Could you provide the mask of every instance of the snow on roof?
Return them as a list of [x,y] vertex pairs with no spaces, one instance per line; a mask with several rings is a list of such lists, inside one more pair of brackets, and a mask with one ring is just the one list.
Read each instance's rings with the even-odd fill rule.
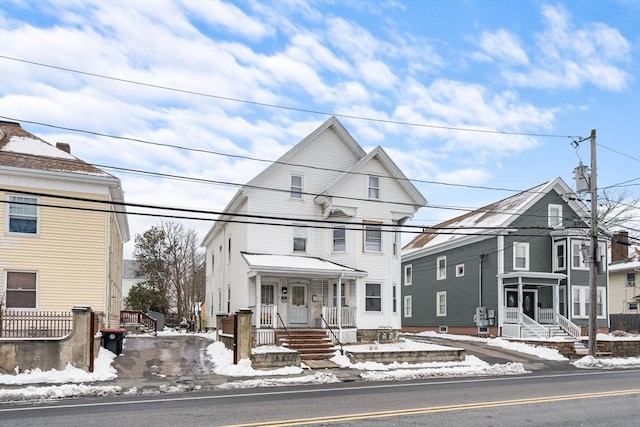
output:
[[0,148],[0,151],[4,151],[41,156],[53,157],[74,160],[78,160],[74,156],[58,148],[39,139],[20,136],[12,136],[4,147]]
[[349,273],[358,275],[360,274],[364,275],[363,271],[337,264],[330,261],[315,257],[298,256],[288,255],[258,254],[242,252],[242,255],[250,267],[257,270],[280,271],[302,270],[307,271],[313,271],[321,273]]

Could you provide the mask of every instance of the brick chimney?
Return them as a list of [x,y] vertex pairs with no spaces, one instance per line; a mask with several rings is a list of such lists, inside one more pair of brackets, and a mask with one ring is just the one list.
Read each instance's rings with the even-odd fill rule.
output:
[[71,151],[70,146],[68,143],[58,142],[56,144],[56,148],[66,152],[66,153],[71,154]]
[[624,261],[629,257],[629,246],[628,231],[620,231],[615,233],[612,239],[611,248],[611,258],[612,263]]

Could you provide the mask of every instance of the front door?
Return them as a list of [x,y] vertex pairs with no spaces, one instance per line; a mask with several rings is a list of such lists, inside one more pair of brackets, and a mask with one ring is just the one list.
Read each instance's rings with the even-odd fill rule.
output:
[[[536,292],[529,290],[523,290],[522,313],[526,315],[532,319],[536,320]],[[518,290],[507,290],[506,295],[507,307],[517,307],[518,294]]]
[[290,284],[291,292],[290,315],[290,324],[308,324],[308,293],[306,284]]

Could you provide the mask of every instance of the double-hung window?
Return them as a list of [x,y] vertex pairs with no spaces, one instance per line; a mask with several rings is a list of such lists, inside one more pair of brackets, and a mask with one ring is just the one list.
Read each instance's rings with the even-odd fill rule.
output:
[[587,263],[589,260],[591,252],[590,250],[590,246],[587,241],[575,240],[572,243],[572,263],[571,267],[574,269],[585,269],[585,270],[589,268]]
[[365,311],[370,312],[381,312],[382,302],[382,296],[381,289],[382,285],[379,283],[365,283]]
[[554,245],[554,270],[566,270],[566,246],[565,242],[556,242]]
[[529,243],[515,242],[513,245],[513,270],[529,270]]
[[344,225],[339,225],[334,227],[332,231],[334,236],[332,237],[333,243],[333,249],[332,247],[333,252],[346,252],[346,230]]
[[408,286],[412,284],[412,266],[413,265],[409,264],[404,266],[404,286]]
[[37,308],[37,273],[33,272],[11,271],[6,271],[6,308],[25,309],[33,309]]
[[442,317],[447,315],[447,304],[446,300],[447,292],[445,291],[441,291],[436,293],[436,316],[441,317]]
[[303,227],[293,227],[293,252],[306,252],[307,246],[307,229]]
[[375,252],[379,253],[382,252],[382,230],[381,225],[374,223],[364,223],[364,252]]
[[[590,291],[589,286],[572,286],[572,296],[573,316],[579,318],[588,318],[590,314]],[[598,287],[596,291],[596,318],[606,318],[605,312],[606,302],[606,295],[604,287]]]
[[290,175],[290,197],[293,199],[302,199],[303,191],[303,179],[302,175]]
[[447,261],[446,256],[441,256],[437,258],[437,267],[436,265],[437,271],[437,280],[442,280],[446,279],[446,267]]
[[412,297],[413,296],[409,295],[404,297],[404,318],[408,318],[412,317]]
[[548,204],[548,226],[552,228],[558,228],[563,226],[562,205],[552,204]]
[[371,199],[379,200],[380,198],[380,178],[376,176],[369,176],[368,179],[368,198]]
[[8,214],[8,233],[38,234],[38,202],[37,198],[31,197],[13,195],[9,195],[8,198],[9,205]]

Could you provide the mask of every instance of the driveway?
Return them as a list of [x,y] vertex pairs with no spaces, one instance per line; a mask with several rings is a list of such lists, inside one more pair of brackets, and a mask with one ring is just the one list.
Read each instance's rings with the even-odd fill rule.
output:
[[145,378],[151,378],[160,376],[173,377],[192,375],[211,374],[212,366],[205,354],[206,349],[213,341],[203,337],[189,334],[163,337],[159,336],[129,336],[125,338],[122,354],[115,358],[112,366],[118,371],[118,378],[126,379]]

